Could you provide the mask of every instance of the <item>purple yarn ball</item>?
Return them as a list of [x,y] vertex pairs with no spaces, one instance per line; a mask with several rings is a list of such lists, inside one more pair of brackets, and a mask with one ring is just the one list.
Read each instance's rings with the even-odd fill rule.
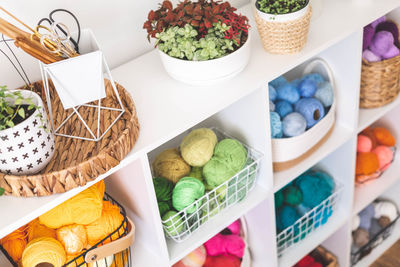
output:
[[375,28],[376,27],[382,22],[386,21],[386,17],[384,16],[381,17],[372,22],[370,25]]
[[400,50],[394,45],[392,45],[392,47],[381,57],[384,59],[388,59],[398,56],[400,54]]
[[391,21],[387,21],[380,23],[376,28],[376,32],[385,31],[391,32],[394,38],[394,42],[396,46],[398,46],[400,45],[399,40],[399,30],[397,24]]
[[275,107],[275,112],[276,112],[281,116],[279,117],[283,118],[288,114],[292,112],[293,112],[293,108],[291,104],[288,102],[284,100],[279,100],[281,101],[276,102]]
[[377,62],[382,60],[383,59],[379,56],[378,56],[371,51],[367,49],[368,50],[365,50],[362,54],[362,56],[366,61],[371,62]]
[[364,27],[363,34],[363,50],[367,50],[370,45],[375,34],[375,29],[372,25],[368,25]]
[[295,111],[301,114],[306,120],[307,124],[307,128],[311,128],[323,118],[325,114],[325,112],[323,104],[318,100],[314,98],[304,98],[300,100],[295,104]]
[[373,204],[370,204],[359,213],[360,219],[360,225],[359,227],[364,229],[368,231],[370,228],[372,219],[373,219],[375,212],[375,210]]
[[370,50],[375,54],[379,56],[383,56],[392,47],[394,43],[394,39],[392,34],[390,32],[386,31],[381,31],[376,33],[370,45]]
[[307,125],[307,123],[305,119],[301,114],[296,112],[293,112],[289,114],[282,120],[283,132],[284,136],[289,137],[299,136],[305,132]]
[[300,83],[300,84],[298,88],[299,93],[301,97],[313,97],[317,89],[317,84],[313,79],[307,78]]
[[279,100],[283,100],[287,101],[292,104],[296,103],[300,98],[300,96],[298,92],[296,87],[289,83],[287,83],[277,89],[277,99]]

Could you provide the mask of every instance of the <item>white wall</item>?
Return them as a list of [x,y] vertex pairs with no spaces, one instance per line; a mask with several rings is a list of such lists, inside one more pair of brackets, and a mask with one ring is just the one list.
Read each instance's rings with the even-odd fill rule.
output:
[[[154,9],[161,0],[1,0],[0,5],[31,26],[35,26],[39,19],[47,15],[51,11],[57,8],[64,8],[73,12],[78,17],[83,28],[91,28],[94,32],[106,56],[108,62],[111,68],[122,64],[152,49],[152,45],[148,43],[146,37],[147,33],[142,28],[144,22],[150,9]],[[0,53],[0,85],[7,84],[10,88],[22,85],[23,83],[4,56]],[[37,61],[28,56],[23,53],[18,53],[19,57],[29,76],[34,81],[40,78]],[[248,2],[248,0],[227,0],[237,7]],[[8,21],[12,21],[7,15],[0,11],[0,16]],[[0,48],[5,49],[4,45],[0,43]]]

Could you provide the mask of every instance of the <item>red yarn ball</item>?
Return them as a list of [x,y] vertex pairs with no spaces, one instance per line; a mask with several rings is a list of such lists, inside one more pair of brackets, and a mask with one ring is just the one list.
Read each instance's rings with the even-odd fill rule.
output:
[[309,255],[307,255],[299,261],[295,266],[296,267],[309,267],[315,262],[314,258]]
[[219,256],[207,256],[205,264],[204,263],[203,267],[240,267],[241,265],[241,260],[237,257],[230,255],[223,255]]

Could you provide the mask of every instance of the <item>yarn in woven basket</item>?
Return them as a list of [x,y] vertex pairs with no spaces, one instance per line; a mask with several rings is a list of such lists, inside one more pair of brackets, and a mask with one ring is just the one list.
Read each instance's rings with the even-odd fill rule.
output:
[[202,171],[203,173],[203,168],[201,167],[192,167],[192,168],[189,174],[188,173],[188,177],[192,177],[197,179],[201,181],[203,181],[203,176]]
[[393,221],[396,219],[398,212],[397,214],[397,210],[396,205],[389,201],[379,201],[375,203],[374,204],[374,212],[375,210],[374,218],[378,219],[385,215],[387,217],[391,220],[389,221]]
[[158,178],[154,178],[153,181],[156,197],[158,201],[167,201],[171,200],[172,196],[172,191],[174,186],[172,182],[169,180],[165,178],[161,177],[156,177]]
[[206,260],[207,255],[206,254],[206,250],[204,246],[202,245],[187,255],[178,262],[172,266],[175,267],[202,267],[204,264]]
[[[108,201],[103,201],[103,209],[100,217],[91,223],[85,226],[88,238],[88,244],[92,246],[99,242],[106,237],[116,230],[120,227],[124,219],[123,215],[121,214],[118,206],[114,205]],[[102,244],[110,243],[108,242],[118,239],[122,235],[124,230],[122,226],[119,231],[115,233],[111,236],[111,241],[108,237]]]
[[[205,188],[203,183],[197,179],[192,177],[185,177],[180,179],[178,183],[174,187],[172,195],[172,203],[174,208],[178,211],[182,210],[194,203],[195,201],[203,196],[205,192]],[[196,211],[196,205],[193,205],[185,211],[188,213],[192,213]]]
[[0,244],[7,252],[14,261],[17,262],[22,258],[22,255],[27,244],[26,237],[26,227],[24,226],[16,230],[0,240]]
[[73,224],[75,223],[84,225],[89,224],[96,220],[101,216],[103,203],[104,189],[104,181],[100,181],[100,182],[92,186],[75,196],[49,211],[39,217],[40,223],[50,228],[56,229],[66,225]]
[[61,243],[55,239],[47,237],[38,238],[33,240],[29,242],[24,251],[22,257],[22,266],[27,267],[32,267],[36,266],[41,263],[47,263],[51,264],[55,267],[61,267],[66,261],[66,254],[63,247]]
[[180,155],[178,150],[174,148],[165,150],[158,155],[156,157],[153,163],[153,169],[156,176],[164,177],[168,179],[174,183],[178,183],[179,179],[187,175],[190,171],[190,167]]
[[65,250],[67,254],[72,255],[80,253],[87,245],[87,235],[85,227],[83,225],[73,224],[72,225],[64,226],[58,229],[57,230],[57,240],[63,245]]
[[183,158],[188,164],[192,166],[201,167],[205,165],[211,158],[213,154],[216,145],[218,141],[215,133],[211,129],[205,128],[200,128],[192,131],[187,135],[183,139],[180,145],[181,154]]
[[39,222],[39,219],[35,219],[28,224],[26,228],[27,234],[27,241],[29,242],[34,239],[36,238],[43,237],[50,237],[56,239],[56,231],[53,229],[47,227]]

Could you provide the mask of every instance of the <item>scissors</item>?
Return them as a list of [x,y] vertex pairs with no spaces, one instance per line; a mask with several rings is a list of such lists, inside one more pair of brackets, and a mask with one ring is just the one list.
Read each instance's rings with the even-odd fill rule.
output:
[[[69,41],[73,44],[75,52],[76,51],[79,55],[79,44],[81,32],[80,24],[79,21],[75,15],[71,12],[65,9],[56,9],[49,13],[49,17],[47,18],[42,18],[38,23],[37,33],[40,28],[47,30],[49,33],[49,31],[48,27],[42,26],[43,22],[47,22],[50,26],[52,31],[55,32],[60,38],[59,30],[64,36],[65,37],[60,39],[63,39],[68,36],[69,36]],[[78,31],[78,35],[76,40],[71,37],[68,29],[64,24],[60,23],[56,23],[55,19],[52,17],[58,12],[64,12],[72,16],[76,23]],[[52,25],[55,24],[54,28]]]

